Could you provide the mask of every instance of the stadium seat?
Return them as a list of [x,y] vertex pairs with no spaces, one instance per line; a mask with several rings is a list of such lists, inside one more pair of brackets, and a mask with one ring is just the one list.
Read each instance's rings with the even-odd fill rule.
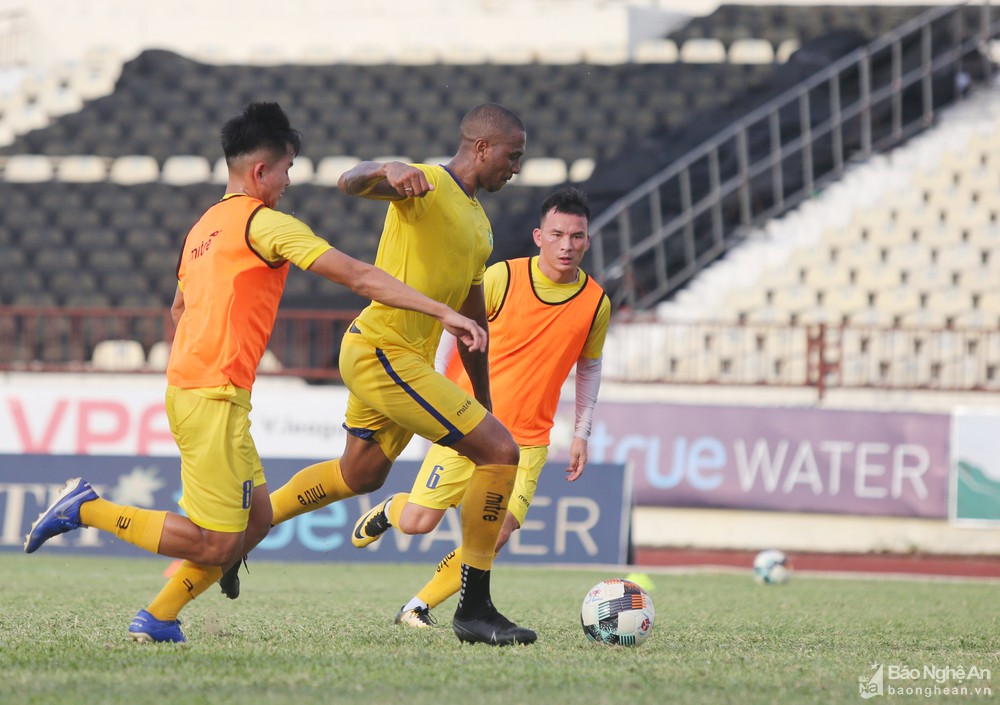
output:
[[341,175],[361,162],[357,157],[345,156],[330,156],[322,158],[318,163],[313,178],[315,183],[324,186],[336,186]]
[[183,185],[209,183],[211,179],[212,169],[209,163],[204,157],[193,155],[175,155],[169,157],[164,161],[161,176],[162,182],[173,185]]
[[859,240],[853,244],[839,248],[830,248],[831,261],[839,266],[859,271],[882,264],[885,260],[886,249],[875,244]]
[[933,253],[929,248],[919,243],[912,243],[908,245],[897,246],[885,249],[885,260],[890,265],[906,271],[911,271],[931,266],[934,262]]
[[92,100],[111,94],[114,90],[118,72],[110,66],[81,64],[71,75],[69,81],[69,87],[85,101]]
[[129,185],[158,181],[160,177],[159,165],[154,157],[145,155],[125,155],[115,159],[110,169],[110,180],[115,183]]
[[817,299],[816,291],[810,287],[803,285],[795,285],[776,289],[772,298],[772,304],[778,309],[793,313],[817,305]]
[[673,63],[678,61],[679,57],[679,53],[677,45],[673,40],[667,39],[648,39],[640,42],[636,45],[633,51],[633,58],[636,63]]
[[145,365],[146,355],[141,343],[135,340],[116,339],[100,341],[95,346],[91,358],[91,365],[93,369],[100,371],[108,371],[119,372],[140,370]]
[[852,269],[828,262],[815,266],[802,268],[803,275],[802,282],[818,290],[828,291],[846,287],[852,284]]
[[444,165],[451,161],[453,155],[432,155],[423,159],[422,163],[432,165]]
[[569,168],[568,176],[570,181],[576,183],[587,181],[593,174],[596,164],[594,159],[585,157],[586,158],[579,158],[573,161]]
[[146,366],[151,370],[161,371],[166,369],[171,349],[171,343],[167,341],[158,341],[151,346],[146,361]]
[[567,44],[552,43],[552,44],[544,43],[536,49],[536,59],[539,63],[547,65],[576,64],[583,62],[584,58],[584,52],[578,46]]
[[388,65],[392,63],[393,58],[389,49],[376,43],[369,42],[362,45],[347,47],[340,58],[340,60],[346,63],[359,66]]
[[770,42],[764,39],[737,39],[729,48],[729,62],[736,64],[769,64],[774,62],[775,58],[773,47]]
[[38,252],[34,259],[34,267],[39,271],[43,273],[53,273],[63,271],[75,271],[80,265],[81,257],[75,249],[67,248],[62,248],[58,249],[45,249]]
[[976,302],[976,309],[980,310],[987,314],[993,314],[1000,315],[1000,290],[985,291],[981,293]]
[[995,262],[985,266],[963,270],[957,273],[958,284],[965,290],[977,295],[989,291],[994,291],[1000,289],[1000,277],[998,277]]
[[822,296],[822,305],[834,312],[839,316],[849,316],[854,313],[867,309],[869,305],[869,295],[867,291],[857,286],[839,285],[825,289]]
[[950,317],[945,313],[935,309],[925,308],[922,308],[902,313],[899,318],[899,325],[906,328],[929,328],[934,329],[943,328],[949,325],[951,321]]
[[893,326],[896,321],[896,316],[890,311],[880,308],[870,306],[847,314],[845,322],[851,326],[868,327],[885,328]]
[[521,171],[512,182],[520,186],[550,186],[565,183],[568,177],[568,171],[565,161],[555,158],[537,157],[524,160],[522,164]]
[[36,103],[30,103],[16,109],[8,108],[5,118],[5,122],[15,133],[20,134],[43,129],[49,126],[50,122],[49,115],[42,106]]
[[958,316],[974,309],[972,293],[962,288],[951,287],[946,289],[930,292],[927,296],[925,305],[927,309],[931,310],[943,315],[950,320],[954,320]]
[[396,161],[406,163],[414,163],[414,161],[409,155],[395,154],[378,154],[370,158],[371,161],[386,163]]
[[50,117],[57,117],[74,113],[82,109],[84,103],[80,95],[70,88],[60,86],[44,93],[38,98],[38,106]]
[[15,183],[36,183],[50,181],[54,178],[55,170],[52,162],[47,156],[41,155],[15,154],[7,159],[3,170],[4,180]]
[[108,175],[108,167],[106,158],[91,155],[70,155],[59,158],[56,169],[56,180],[63,182],[78,183],[87,183],[102,182],[106,180]]
[[219,157],[215,162],[212,171],[210,182],[213,184],[228,184],[228,167],[224,157]]
[[679,48],[679,60],[684,63],[723,63],[727,61],[726,49],[722,42],[714,38],[693,38],[686,40]]
[[440,54],[440,62],[444,64],[463,65],[476,65],[486,63],[489,59],[489,55],[485,47],[479,44],[468,42],[459,42],[442,46]]
[[257,371],[263,373],[276,373],[281,372],[283,366],[275,354],[270,349],[266,349],[258,365]]
[[924,268],[919,268],[907,272],[905,285],[922,293],[929,293],[949,289],[956,284],[951,270],[939,265],[934,265]]
[[530,46],[523,44],[507,44],[490,50],[488,58],[491,63],[498,65],[522,65],[534,63],[536,57],[533,50]]
[[258,66],[278,66],[292,63],[293,59],[289,52],[286,44],[280,44],[272,41],[271,43],[261,44],[249,47],[243,60],[247,65]]
[[780,63],[786,63],[794,52],[798,50],[800,46],[800,43],[798,39],[786,39],[780,43],[775,51],[775,62]]
[[857,267],[855,278],[856,284],[872,292],[891,289],[900,286],[902,279],[901,269],[885,264],[877,264],[873,266]]
[[946,269],[958,271],[981,268],[985,263],[982,249],[971,245],[958,243],[947,247],[942,247],[937,251],[935,260],[938,266]]
[[619,65],[627,62],[629,58],[628,49],[623,43],[614,43],[588,47],[583,50],[583,61],[590,64],[613,65]]
[[289,171],[289,177],[292,185],[304,184],[309,183],[313,180],[314,174],[314,165],[312,160],[308,157],[299,155],[295,157],[293,164]]
[[898,288],[886,291],[877,292],[874,297],[874,306],[875,306],[898,317],[917,310],[921,309],[921,298],[919,293],[915,290],[903,288]]
[[415,44],[408,46],[399,46],[394,53],[393,58],[393,63],[403,66],[428,66],[437,64],[440,60],[440,53],[437,48],[424,45]]

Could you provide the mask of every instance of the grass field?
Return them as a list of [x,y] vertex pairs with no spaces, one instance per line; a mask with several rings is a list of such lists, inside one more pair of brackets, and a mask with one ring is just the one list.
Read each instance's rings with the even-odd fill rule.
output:
[[[239,601],[227,601],[214,587],[181,614],[189,646],[131,644],[124,633],[130,619],[162,585],[167,559],[104,559],[42,555],[0,554],[0,702],[22,705],[33,703],[183,704],[386,703],[404,705],[455,703],[517,704],[664,703],[859,703],[858,677],[872,675],[872,664],[990,669],[998,677],[964,682],[970,688],[987,686],[1000,693],[1000,583],[794,577],[786,586],[758,587],[747,574],[653,574],[656,623],[650,640],[637,649],[597,646],[584,639],[577,612],[586,590],[615,571],[522,568],[499,565],[494,575],[494,599],[505,614],[540,633],[536,645],[501,649],[460,644],[450,630],[454,599],[435,611],[441,623],[433,630],[407,630],[391,624],[396,610],[423,582],[432,566],[252,563]],[[886,694],[889,701],[978,702],[996,698],[971,694],[943,697]],[[907,683],[934,687],[933,679]]]

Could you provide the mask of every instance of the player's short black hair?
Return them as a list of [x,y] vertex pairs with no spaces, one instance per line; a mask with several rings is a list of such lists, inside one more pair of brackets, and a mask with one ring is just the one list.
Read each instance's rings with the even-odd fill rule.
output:
[[543,202],[540,209],[540,221],[552,210],[561,213],[582,216],[589,222],[590,218],[590,211],[586,195],[580,189],[573,187],[565,187],[550,194]]
[[483,137],[492,138],[503,136],[512,131],[526,132],[525,127],[520,117],[512,110],[500,104],[488,102],[476,106],[467,112],[460,123],[460,132],[463,138],[473,140]]
[[301,133],[291,127],[289,119],[279,104],[272,102],[254,102],[247,105],[240,114],[235,116],[226,122],[221,131],[221,139],[224,154],[228,162],[238,157],[253,153],[263,148],[275,155],[285,154],[290,145],[293,155],[298,155],[301,147]]

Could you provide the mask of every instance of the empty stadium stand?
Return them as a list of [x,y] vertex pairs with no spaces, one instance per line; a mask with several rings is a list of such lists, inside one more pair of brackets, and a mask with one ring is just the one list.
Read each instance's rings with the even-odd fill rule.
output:
[[[96,55],[56,75],[32,74],[17,97],[0,107],[0,170],[7,206],[0,215],[0,253],[9,265],[0,284],[0,307],[18,307],[0,346],[0,365],[94,364],[93,349],[99,340],[133,337],[141,342],[142,362],[133,354],[134,369],[161,369],[170,322],[163,314],[173,294],[177,248],[194,219],[219,196],[226,175],[218,144],[218,127],[250,100],[281,101],[306,138],[281,207],[299,216],[343,251],[371,261],[385,205],[342,197],[335,189],[337,177],[360,159],[394,157],[441,162],[453,151],[458,119],[474,103],[492,99],[517,109],[528,125],[528,151],[522,174],[506,189],[483,197],[496,234],[494,260],[532,252],[529,236],[541,198],[556,184],[577,183],[590,193],[596,214],[737,119],[864,44],[929,9],[925,6],[814,6],[724,5],[624,52],[621,46],[498,52],[469,47],[346,56],[315,51],[309,61],[261,46],[256,66],[150,48],[123,65],[114,51]],[[744,262],[737,272],[722,265],[706,270],[656,309],[662,322],[615,326],[609,338],[608,377],[635,380],[801,384],[824,380],[850,385],[910,383],[930,387],[995,384],[1000,347],[989,334],[1000,327],[1000,294],[990,275],[1000,258],[995,152],[1000,140],[980,125],[934,148],[949,158],[933,163],[928,149],[873,159],[870,179],[850,197],[865,208],[833,208],[819,233],[803,236],[800,211],[784,215],[797,247],[775,245],[782,220],[749,237],[735,197],[693,219],[686,234],[632,261],[631,282],[654,281],[664,267],[676,275],[692,253],[710,262],[746,237],[749,260],[734,250],[723,259]],[[282,309],[356,309],[363,301],[315,276],[292,272]],[[808,95],[815,125],[802,125],[785,110],[776,128],[787,145],[803,138],[839,105],[824,84]],[[709,191],[741,168],[735,149],[693,165],[686,188]],[[121,314],[80,336],[56,313],[25,314],[47,308],[95,312],[107,306]],[[644,211],[632,224],[652,230],[675,216],[686,186],[660,192],[662,212]],[[781,214],[784,207],[771,174],[756,174],[751,204]],[[306,370],[314,361],[294,362],[303,343],[290,338],[277,348],[275,369]],[[901,142],[890,109],[876,107],[874,142]],[[933,110],[957,96],[950,65],[934,76]],[[967,19],[970,24],[980,10],[970,6],[933,30],[933,44]],[[795,153],[779,178],[800,185],[811,178]],[[836,170],[835,144],[820,143],[814,164]],[[864,141],[856,122],[840,135],[850,151]],[[772,149],[761,134],[749,134],[751,155]],[[877,198],[877,182],[901,188],[900,198]],[[841,86],[846,102],[864,81],[859,73]],[[946,328],[957,334],[930,339],[918,332]],[[907,62],[922,46],[911,41],[901,48]],[[906,105],[928,101],[918,93],[905,96]],[[887,74],[877,55],[870,69]],[[629,248],[627,240],[612,238],[612,247]],[[330,365],[330,347],[316,353]],[[903,185],[899,172],[915,176]]]
[[[168,306],[172,291],[169,274],[181,238],[203,209],[219,194],[217,184],[223,181],[217,134],[220,124],[249,100],[274,99],[282,102],[305,134],[304,147],[282,205],[353,255],[371,260],[385,207],[343,198],[330,190],[343,170],[361,158],[447,159],[453,149],[457,124],[464,111],[480,100],[497,100],[523,113],[529,126],[529,153],[517,185],[484,197],[496,230],[496,259],[529,250],[528,234],[545,189],[570,180],[586,181],[599,161],[617,153],[625,143],[680,122],[692,107],[725,100],[767,72],[768,66],[716,64],[681,65],[625,64],[400,65],[364,64],[250,66],[206,65],[166,51],[150,50],[123,65],[112,93],[89,101],[76,113],[55,117],[46,127],[25,133],[0,151],[7,188],[25,205],[21,214],[4,216],[12,245],[37,250],[38,227],[57,226],[62,245],[82,248],[92,245],[94,229],[104,229],[105,239],[133,253],[129,274],[97,276],[97,290],[115,305],[142,297]],[[354,306],[360,303],[354,296],[315,282],[299,284],[286,298],[287,306]],[[61,194],[58,225],[39,199]],[[57,305],[69,305],[70,290],[49,290]],[[44,259],[30,261],[46,281],[53,276]],[[144,243],[140,230],[152,233],[153,243]],[[0,304],[14,302],[1,291]]]

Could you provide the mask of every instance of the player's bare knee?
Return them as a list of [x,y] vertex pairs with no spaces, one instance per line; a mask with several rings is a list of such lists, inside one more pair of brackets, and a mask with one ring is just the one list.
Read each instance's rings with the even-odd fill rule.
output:
[[216,545],[204,546],[201,551],[199,558],[194,561],[200,564],[208,566],[225,567],[232,564],[241,554],[242,542],[236,546],[224,545]]
[[350,485],[351,489],[355,491],[359,494],[368,494],[379,490],[383,485],[385,481],[385,476],[367,477],[354,479]]
[[198,557],[193,561],[202,565],[225,567],[231,564],[241,557],[244,543],[243,534],[223,534],[216,532],[209,532],[202,543]]
[[397,528],[403,533],[409,535],[420,535],[428,533],[435,528],[435,524],[429,523],[424,519],[420,518],[412,518],[402,517]]
[[520,449],[516,442],[509,436],[506,438],[499,440],[494,452],[495,459],[492,464],[509,465],[517,465],[520,458]]

